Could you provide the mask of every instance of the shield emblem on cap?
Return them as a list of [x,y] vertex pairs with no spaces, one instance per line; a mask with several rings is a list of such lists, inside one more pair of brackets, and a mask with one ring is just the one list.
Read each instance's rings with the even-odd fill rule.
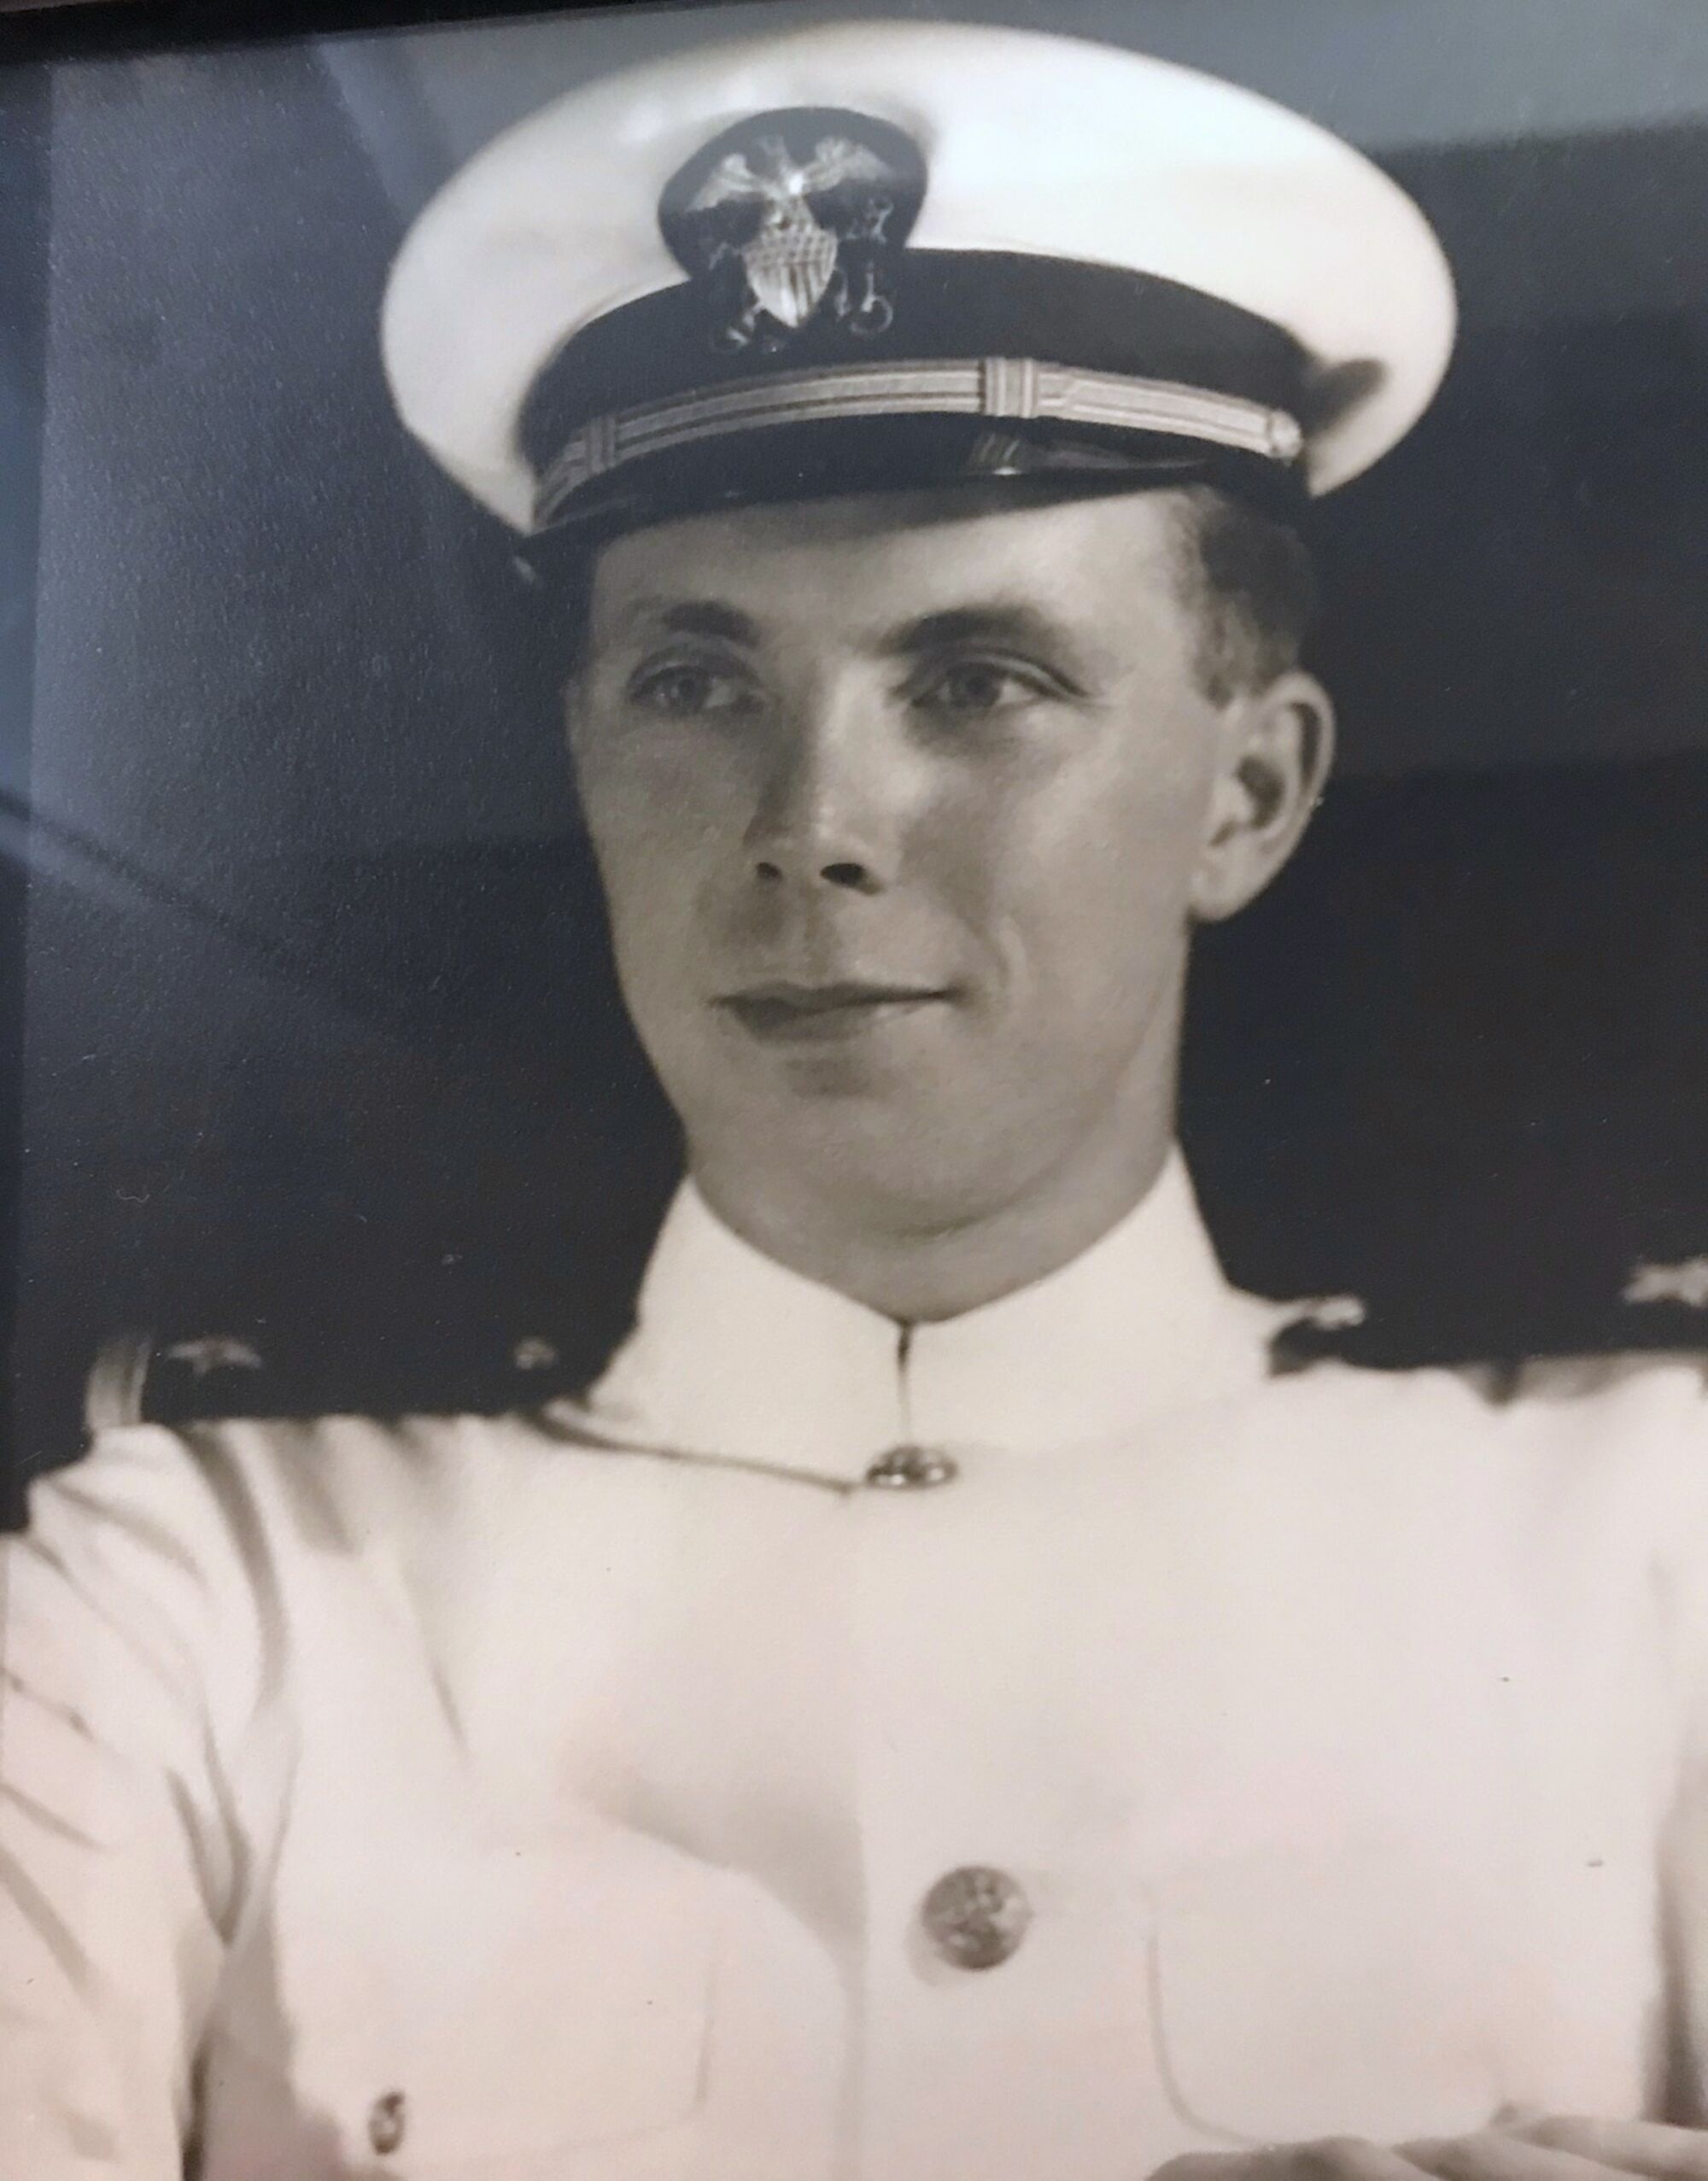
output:
[[836,109],[794,109],[756,115],[714,138],[675,176],[660,201],[659,225],[674,254],[700,286],[714,347],[773,350],[816,321],[859,336],[888,330],[894,314],[886,263],[905,242],[922,200],[925,176],[919,149],[904,132],[869,117]]
[[838,237],[820,224],[803,202],[790,202],[774,224],[768,220],[740,253],[753,295],[765,311],[783,325],[796,330],[811,316],[829,285],[838,260]]

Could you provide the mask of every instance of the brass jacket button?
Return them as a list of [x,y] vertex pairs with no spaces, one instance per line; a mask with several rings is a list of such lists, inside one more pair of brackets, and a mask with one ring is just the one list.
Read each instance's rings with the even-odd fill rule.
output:
[[958,1474],[957,1465],[951,1457],[937,1450],[913,1445],[903,1445],[892,1449],[874,1461],[866,1472],[865,1483],[873,1488],[894,1490],[927,1489],[951,1482]]
[[986,1970],[1007,1962],[1021,1944],[1032,1917],[1031,1905],[1020,1883],[1003,1871],[989,1867],[968,1866],[955,1869],[937,1880],[926,1895],[921,1910],[921,1921],[931,1944],[943,1960],[967,1970]]
[[406,2133],[407,2105],[404,2092],[394,2090],[376,2097],[368,2113],[367,2127],[370,2145],[377,2155],[387,2155],[401,2148]]

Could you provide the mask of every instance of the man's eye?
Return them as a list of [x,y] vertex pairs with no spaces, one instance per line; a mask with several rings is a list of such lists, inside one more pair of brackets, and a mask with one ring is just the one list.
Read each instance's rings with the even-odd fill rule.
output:
[[752,693],[745,679],[736,675],[701,664],[679,662],[641,671],[630,681],[630,701],[665,716],[687,717],[738,710],[751,702]]
[[1034,702],[1051,693],[1045,678],[997,660],[968,660],[956,663],[938,672],[920,689],[916,701],[927,710],[941,713],[974,716],[1015,709]]

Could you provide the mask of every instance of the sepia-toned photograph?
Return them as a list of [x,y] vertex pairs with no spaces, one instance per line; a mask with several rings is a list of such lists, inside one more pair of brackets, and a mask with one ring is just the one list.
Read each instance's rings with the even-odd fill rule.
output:
[[1708,10],[1691,0],[787,0],[414,15],[354,3],[347,21],[77,5],[9,14],[0,104],[0,2181],[1708,2181]]

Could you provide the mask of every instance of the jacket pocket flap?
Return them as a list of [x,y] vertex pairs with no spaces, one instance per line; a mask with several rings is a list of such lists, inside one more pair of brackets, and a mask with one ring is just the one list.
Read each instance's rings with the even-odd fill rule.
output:
[[[377,2151],[400,2175],[618,2141],[665,2129],[689,2117],[700,2102],[724,1886],[721,1874],[669,1848],[631,1835],[591,1845],[544,1842],[445,1855],[393,1873],[380,1900],[366,1908],[345,1897],[341,1915],[289,1934],[284,1989],[251,1994],[224,2026],[251,2066],[225,2076],[234,2095],[248,2071],[258,2107],[260,2076],[287,2077],[285,2105],[310,2142],[330,2130],[354,2171],[367,2172]],[[226,2114],[225,2130],[242,2141],[239,2115]]]
[[1379,1850],[1331,1857],[1271,1854],[1189,1873],[1161,1892],[1155,1936],[1158,2058],[1179,2114],[1207,2137],[1264,2144],[1348,2134],[1390,2142],[1424,2133],[1454,2133],[1485,2125],[1501,2099],[1488,2013],[1497,2003],[1487,1939],[1492,1918],[1479,1912],[1473,1889],[1401,1851]]

